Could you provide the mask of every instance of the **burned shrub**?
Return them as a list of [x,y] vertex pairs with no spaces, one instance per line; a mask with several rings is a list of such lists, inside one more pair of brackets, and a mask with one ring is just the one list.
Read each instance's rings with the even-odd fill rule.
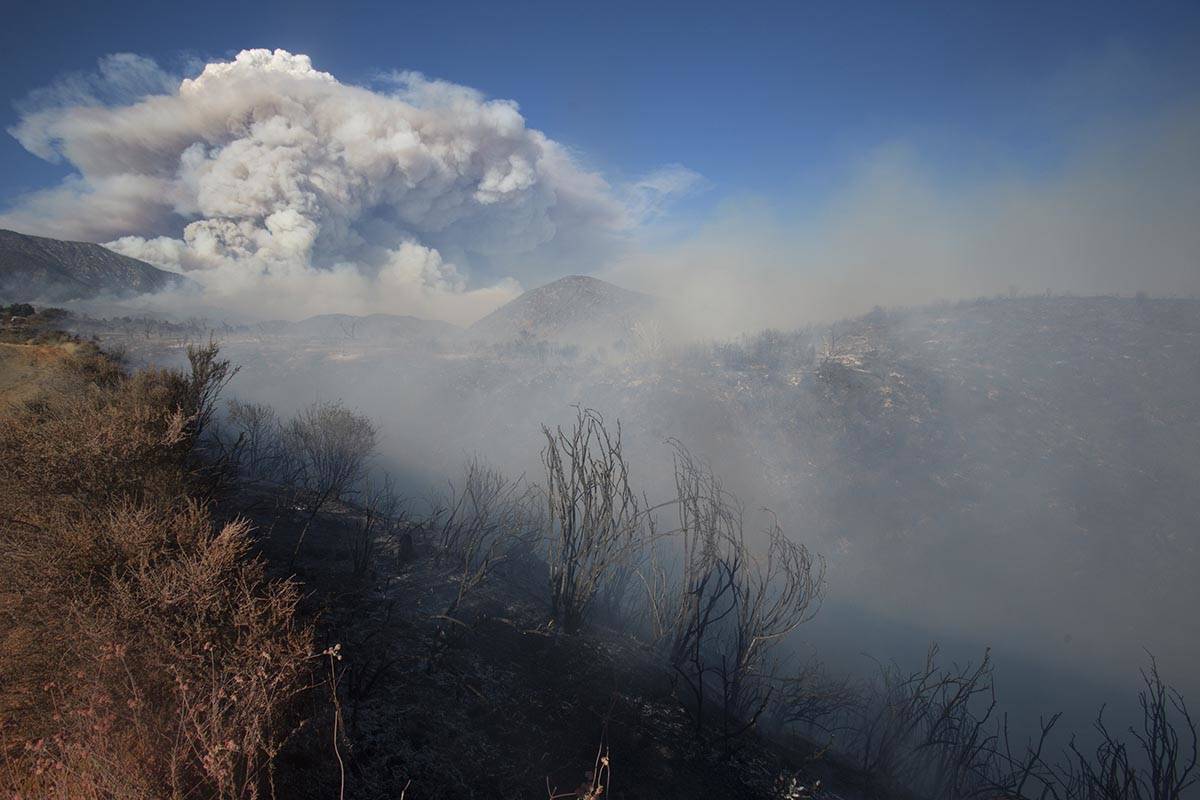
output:
[[452,620],[468,594],[485,580],[495,566],[513,553],[529,549],[539,532],[541,520],[536,507],[537,499],[536,490],[521,478],[511,478],[475,456],[467,461],[462,479],[457,483],[450,483],[445,491],[431,498],[432,510],[425,526],[434,532],[438,560],[448,561],[454,566],[457,591],[443,614]]
[[347,409],[339,401],[315,402],[301,411],[283,427],[282,441],[285,463],[285,481],[296,490],[298,502],[306,509],[307,517],[296,542],[293,558],[293,564],[313,520],[328,503],[346,500],[366,474],[368,463],[376,448],[377,432],[370,420]]
[[627,564],[638,544],[642,522],[639,502],[629,482],[628,468],[622,451],[620,423],[611,432],[598,412],[577,407],[576,421],[570,430],[542,428],[547,443],[541,454],[546,473],[545,497],[547,504],[547,561],[550,571],[551,612],[554,619],[568,633],[581,628],[594,599],[621,566]]
[[715,739],[728,753],[737,738],[754,727],[766,708],[780,676],[776,646],[816,612],[823,588],[824,562],[785,535],[777,519],[768,513],[765,553],[754,553],[744,534],[744,511],[738,499],[679,443],[674,441],[677,527],[664,536],[667,546],[652,542],[649,563],[642,574],[648,595],[653,640],[664,646],[679,699],[692,716],[696,735]]

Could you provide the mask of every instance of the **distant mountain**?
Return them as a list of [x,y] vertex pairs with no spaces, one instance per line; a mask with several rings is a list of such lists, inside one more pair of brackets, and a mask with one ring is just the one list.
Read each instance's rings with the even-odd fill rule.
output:
[[406,339],[448,338],[461,334],[462,329],[450,323],[404,315],[376,314],[361,316],[341,314],[323,314],[296,322],[284,321],[273,321],[261,323],[258,327],[269,334],[321,341],[340,340],[354,340],[387,342]]
[[652,312],[656,304],[655,297],[627,290],[601,280],[586,276],[568,276],[527,292],[473,324],[468,330],[472,335],[497,341],[505,341],[522,338],[543,339],[599,346],[608,346],[627,338],[634,325]]
[[23,302],[34,301],[54,302],[102,297],[126,297],[159,291],[169,287],[186,285],[191,282],[181,275],[157,268],[145,262],[116,253],[98,244],[68,241],[27,235],[0,228],[0,299]]

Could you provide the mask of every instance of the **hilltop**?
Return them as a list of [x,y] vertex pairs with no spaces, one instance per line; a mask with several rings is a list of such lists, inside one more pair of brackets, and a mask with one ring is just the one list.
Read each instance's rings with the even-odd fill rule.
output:
[[565,277],[526,292],[472,325],[469,330],[471,334],[494,341],[506,341],[521,338],[550,340],[595,346],[611,346],[628,338],[635,324],[654,310],[655,297],[624,289],[593,277],[576,275]]

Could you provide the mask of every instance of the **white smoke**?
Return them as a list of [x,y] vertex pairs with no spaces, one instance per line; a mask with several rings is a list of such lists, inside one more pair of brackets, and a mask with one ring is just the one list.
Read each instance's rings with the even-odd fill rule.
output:
[[[102,80],[78,76],[32,95],[12,133],[30,153],[69,163],[78,173],[54,188],[28,195],[0,218],[0,226],[52,236],[103,241],[122,253],[189,274],[205,287],[207,303],[256,315],[294,317],[321,311],[412,313],[464,322],[481,315],[519,292],[519,278],[588,269],[620,252],[641,222],[659,213],[670,197],[690,190],[698,176],[674,166],[627,186],[611,186],[601,175],[585,170],[565,147],[528,127],[515,102],[488,99],[473,89],[406,72],[389,75],[373,89],[348,85],[313,67],[308,57],[279,50],[247,50],[226,62],[209,63],[195,77],[171,82],[147,59],[116,55],[101,62]],[[95,89],[106,84],[125,88],[116,96]]]
[[677,328],[692,336],[734,336],[771,327],[790,329],[807,322],[826,322],[867,312],[875,305],[921,305],[940,300],[1009,293],[1148,294],[1158,296],[1200,296],[1200,146],[1200,104],[1189,102],[1118,126],[1093,128],[1066,143],[1064,160],[1056,169],[1037,174],[1003,168],[974,181],[939,178],[937,159],[903,144],[884,145],[865,155],[830,196],[809,214],[788,214],[763,201],[729,201],[696,233],[624,254],[599,274],[619,284],[670,299]]

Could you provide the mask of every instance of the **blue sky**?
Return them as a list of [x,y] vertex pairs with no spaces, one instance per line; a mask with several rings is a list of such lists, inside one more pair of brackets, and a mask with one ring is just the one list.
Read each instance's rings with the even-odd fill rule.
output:
[[[1200,262],[1194,260],[1200,153],[1188,138],[1200,130],[1200,3],[717,3],[689,2],[356,4],[294,0],[284,3],[25,3],[7,10],[0,38],[0,127],[13,132],[29,115],[29,94],[70,76],[92,73],[109,53],[130,53],[153,60],[173,85],[248,48],[280,48],[310,57],[314,69],[385,96],[392,88],[380,76],[407,69],[518,103],[525,124],[567,148],[575,164],[569,174],[539,175],[536,183],[558,198],[585,173],[601,175],[608,185],[565,210],[542,207],[520,241],[478,243],[476,234],[532,219],[529,205],[548,195],[531,189],[518,217],[481,216],[447,234],[442,220],[396,220],[374,207],[330,225],[327,206],[299,221],[319,231],[294,258],[321,273],[352,260],[373,277],[388,266],[454,293],[466,287],[487,291],[457,312],[393,297],[386,306],[463,320],[512,294],[507,277],[527,286],[557,273],[609,269],[648,290],[659,264],[695,262],[697,248],[729,255],[711,271],[734,271],[773,260],[788,264],[766,270],[842,280],[841,296],[878,281],[860,272],[867,261],[923,291],[948,285],[956,264],[983,263],[953,291],[983,293],[1017,280],[994,266],[1018,258],[1026,268],[1018,282],[1067,290],[1120,291],[1142,285],[1168,293],[1200,290]],[[235,257],[182,248],[184,224],[200,219],[210,235],[230,214],[200,210],[201,198],[172,195],[176,217],[167,220],[144,182],[139,208],[130,211],[126,189],[103,185],[95,157],[89,174],[69,152],[55,164],[31,154],[12,136],[0,136],[0,224],[106,242],[132,234],[123,251],[173,269],[206,269]],[[676,164],[703,178],[662,205],[667,212],[629,223],[639,180]],[[1127,262],[1133,243],[1160,248],[1146,258],[1163,265],[1160,282],[1135,283],[1125,262],[1096,263],[1118,249]],[[151,141],[126,127],[120,147],[141,146],[142,180],[159,168],[158,151],[179,141]],[[102,148],[107,132],[75,127],[74,147]],[[263,227],[277,205],[244,218],[277,246],[284,237]],[[380,310],[379,304],[347,299],[323,310]],[[263,248],[241,265],[273,273]],[[755,228],[754,253],[731,230]],[[404,270],[394,266],[402,241],[426,248],[406,251]],[[932,259],[946,264],[917,281],[917,270]],[[351,229],[356,250],[334,236]],[[679,247],[669,254],[654,249],[668,239]],[[208,166],[219,168],[217,151],[205,150]],[[177,176],[172,193],[195,188]],[[475,196],[476,212],[498,209]],[[928,243],[953,225],[955,236]],[[546,224],[560,233],[547,245]]]
[[[753,192],[803,202],[806,193],[820,193],[859,151],[896,139],[931,153],[949,174],[1011,164],[1034,170],[1054,167],[1063,137],[1096,117],[1169,101],[1200,86],[1200,3],[660,3],[383,3],[374,5],[291,1],[259,3],[25,3],[9,7],[1,34],[3,127],[16,121],[14,103],[64,72],[92,69],[98,57],[115,52],[136,52],[173,67],[254,47],[278,47],[311,55],[315,66],[350,82],[366,82],[377,70],[412,69],[518,101],[529,124],[576,148],[605,174],[637,174],[664,163],[681,163],[703,174],[722,193]],[[10,201],[16,193],[52,182],[66,172],[25,152],[10,136],[0,146],[0,197]],[[1104,85],[1106,69],[1123,63],[1133,72]]]

